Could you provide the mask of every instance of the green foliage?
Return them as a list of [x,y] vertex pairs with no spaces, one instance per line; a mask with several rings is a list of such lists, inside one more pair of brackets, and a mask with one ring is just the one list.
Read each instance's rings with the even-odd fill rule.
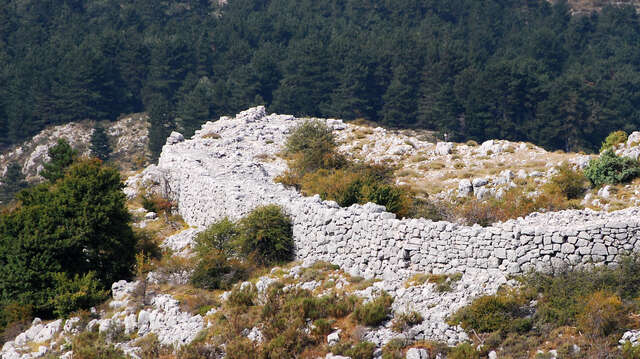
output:
[[9,203],[20,190],[27,188],[28,184],[25,180],[25,177],[19,164],[15,162],[10,162],[7,167],[6,173],[5,174],[0,181],[0,204],[5,204]]
[[107,134],[106,133],[104,127],[96,125],[93,130],[90,142],[91,144],[91,153],[94,157],[98,158],[103,161],[107,161],[110,157],[112,151]]
[[607,337],[618,330],[627,326],[629,322],[625,308],[620,298],[616,295],[602,291],[598,291],[585,298],[586,302],[577,319],[579,328],[588,336],[592,338]]
[[55,282],[55,293],[52,301],[55,315],[61,317],[67,317],[70,313],[79,309],[88,309],[93,306],[102,302],[108,297],[109,291],[103,290],[101,284],[96,278],[94,272],[89,272],[81,276],[77,273],[73,278],[69,278],[65,272],[53,274],[53,279]]
[[462,278],[462,273],[458,273],[448,274],[432,274],[428,276],[427,282],[436,284],[436,290],[441,293],[453,291],[453,285]]
[[610,149],[611,149],[621,143],[623,143],[627,141],[628,136],[626,132],[622,131],[616,131],[611,133],[607,136],[600,149],[601,153]]
[[229,295],[227,300],[230,305],[234,307],[246,307],[253,306],[257,297],[257,288],[252,284],[247,285],[238,285],[233,288]]
[[381,166],[350,165],[340,169],[321,169],[303,176],[299,184],[303,193],[307,195],[318,194],[325,200],[334,200],[341,206],[346,207],[356,203],[364,204],[370,202],[385,206],[388,212],[392,212],[401,217],[406,217],[412,210],[411,192],[407,189],[391,184],[391,175],[392,171],[388,168]]
[[0,309],[0,342],[3,343],[14,339],[19,334],[23,332],[31,326],[31,321],[33,318],[33,305],[12,301],[2,305]]
[[627,157],[619,157],[612,150],[607,150],[597,159],[591,160],[589,164],[585,169],[584,173],[593,185],[597,186],[605,184],[614,184],[627,182],[639,176],[640,176],[640,165],[637,161]]
[[129,276],[134,263],[136,239],[129,224],[130,216],[126,206],[120,175],[115,169],[104,166],[99,160],[87,160],[76,163],[68,168],[64,177],[59,179],[55,184],[45,183],[20,193],[19,198],[21,205],[0,217],[0,302],[18,300],[26,304],[32,304],[36,313],[47,316],[52,312],[52,299],[55,295],[55,287],[52,280],[55,273],[64,272],[71,278],[94,271],[97,279],[103,286],[108,286],[115,281]]
[[523,310],[524,302],[523,298],[512,292],[505,292],[494,295],[483,296],[476,299],[468,306],[461,309],[452,316],[448,321],[454,325],[460,324],[464,329],[469,331],[474,330],[480,333],[487,333],[497,331],[501,331],[506,333],[514,331],[527,330],[531,328],[531,322],[523,318],[526,311]]
[[[518,278],[521,283],[516,289],[502,288],[495,296],[481,296],[449,318],[449,324],[461,324],[468,333],[492,333],[483,337],[485,348],[500,349],[505,356],[522,357],[540,347],[543,342],[556,341],[554,345],[562,352],[563,348],[572,348],[575,343],[581,347],[580,355],[589,357],[607,354],[611,357],[622,357],[635,358],[631,348],[617,348],[618,340],[625,331],[637,326],[635,315],[639,309],[637,299],[640,292],[640,259],[636,257],[624,257],[616,268],[602,267],[551,274],[534,273]],[[579,336],[587,341],[575,341]],[[567,349],[566,353],[574,351]]]
[[59,138],[57,144],[48,149],[48,154],[50,159],[47,163],[43,164],[43,169],[39,174],[50,182],[53,183],[64,176],[66,170],[74,161],[78,152],[71,148],[67,140]]
[[392,323],[392,330],[396,332],[400,333],[406,330],[410,327],[418,324],[423,321],[423,317],[419,312],[415,311],[410,311],[408,312],[396,313]]
[[83,359],[125,359],[126,357],[122,351],[122,350],[115,348],[114,345],[106,342],[104,337],[94,332],[83,332],[78,335],[73,337],[71,341],[71,348],[73,351],[74,358]]
[[391,311],[391,306],[394,298],[385,292],[379,295],[379,296],[368,302],[357,306],[354,311],[354,317],[358,323],[370,326],[377,326],[386,320]]
[[336,146],[332,130],[325,124],[317,120],[307,120],[298,125],[293,129],[286,142],[285,147],[288,154],[300,156],[295,161],[294,169],[295,168],[302,173],[312,172],[320,168],[334,168],[339,164],[340,160],[335,151]]
[[625,359],[640,359],[640,346],[635,346],[631,343],[632,342],[626,341],[622,347],[622,358]]
[[406,345],[404,339],[394,338],[387,343],[382,349],[382,359],[404,359],[405,357],[403,351]]
[[331,352],[336,355],[346,356],[355,359],[372,359],[375,349],[375,344],[368,342],[359,342],[355,344],[349,343],[339,343],[331,347],[330,348]]
[[233,252],[233,246],[237,240],[238,236],[240,232],[237,225],[226,217],[208,226],[206,230],[198,234],[195,239],[195,250],[200,256],[205,255],[211,251],[216,250],[231,256]]
[[147,2],[62,2],[58,0],[28,6],[2,6],[0,63],[7,64],[0,73],[0,141],[3,147],[20,142],[46,127],[84,119],[115,120],[120,113],[147,112],[150,117],[150,148],[157,157],[170,131],[176,128],[189,136],[202,122],[263,103],[272,111],[300,115],[369,120],[394,126],[416,126],[449,134],[452,140],[501,138],[531,141],[552,148],[598,150],[603,134],[618,129],[631,130],[638,127],[640,73],[635,49],[640,29],[634,9],[613,6],[586,16],[572,16],[566,3],[489,1],[481,7],[471,0],[448,2],[355,3],[278,1],[255,4],[202,1],[187,4],[170,2],[151,5]]
[[195,287],[213,290],[218,289],[227,290],[231,288],[234,283],[248,279],[249,271],[248,265],[234,259],[230,259],[223,253],[216,249],[212,249],[205,254],[199,255],[200,259],[191,277],[191,282]]
[[288,261],[293,258],[294,248],[291,219],[283,212],[282,208],[276,205],[268,205],[257,207],[239,222],[239,234],[238,239],[240,248],[242,253],[253,258],[259,264],[265,265]]
[[474,346],[468,343],[462,343],[451,349],[446,358],[455,359],[480,359],[480,354],[474,347]]
[[558,169],[559,172],[552,177],[550,181],[551,190],[558,190],[569,200],[581,198],[588,186],[587,179],[583,173],[575,171],[565,164]]
[[538,302],[536,313],[536,319],[541,323],[551,324],[555,326],[570,325],[576,325],[577,319],[585,305],[585,298],[599,291],[605,291],[617,295],[626,303],[640,295],[640,260],[633,258],[624,258],[617,269],[601,268],[596,268],[592,270],[576,271],[564,273],[554,276],[542,274],[535,274],[525,278],[525,284],[540,294],[543,298]]
[[[234,339],[227,343],[226,350],[226,357],[230,359],[249,359],[256,358],[256,348],[255,343],[245,337],[241,336],[235,339]],[[202,358],[201,355],[193,358],[196,359]]]

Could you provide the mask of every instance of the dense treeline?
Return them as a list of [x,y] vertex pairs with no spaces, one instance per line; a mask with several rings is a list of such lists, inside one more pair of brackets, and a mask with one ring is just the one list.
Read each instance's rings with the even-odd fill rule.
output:
[[121,113],[147,111],[152,119],[151,148],[157,152],[173,127],[189,134],[203,121],[263,103],[275,112],[347,118],[364,118],[390,126],[420,127],[441,130],[457,140],[497,138],[529,140],[551,148],[596,150],[605,135],[615,129],[635,130],[640,123],[640,25],[634,8],[606,8],[599,14],[571,17],[565,2],[551,5],[541,0],[332,0],[328,1],[270,0],[232,0],[220,9],[217,1],[195,0],[169,1],[125,0],[0,0],[0,135],[0,146],[23,140],[45,126],[86,118],[114,120]]

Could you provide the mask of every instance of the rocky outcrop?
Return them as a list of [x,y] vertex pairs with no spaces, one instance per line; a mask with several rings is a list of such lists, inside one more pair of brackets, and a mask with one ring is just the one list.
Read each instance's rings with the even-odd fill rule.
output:
[[[304,197],[295,191],[273,182],[273,178],[286,169],[286,164],[276,156],[291,129],[299,120],[291,116],[266,114],[263,106],[244,111],[234,118],[225,118],[205,124],[189,141],[175,135],[164,147],[158,164],[129,180],[129,194],[134,193],[136,185],[151,187],[176,201],[181,214],[190,225],[205,226],[225,216],[237,218],[259,205],[274,203],[281,205],[293,218],[297,257],[302,260],[327,260],[350,272],[368,277],[380,276],[390,279],[418,272],[465,272],[470,269],[495,269],[512,274],[535,270],[553,271],[599,263],[612,264],[618,262],[623,254],[640,249],[640,210],[636,208],[610,213],[588,211],[565,211],[557,213],[537,214],[485,228],[419,219],[398,219],[379,205],[369,204],[341,208],[334,202],[320,200],[319,196]],[[488,181],[477,179],[464,187],[466,191],[481,189]],[[499,141],[486,144],[487,151],[499,151],[504,146]],[[344,129],[344,123],[336,120],[325,120],[337,131]],[[508,179],[514,174],[503,174]]]
[[[38,174],[45,162],[49,160],[48,149],[57,143],[58,138],[64,138],[82,155],[86,156],[90,155],[90,141],[93,130],[93,121],[81,121],[48,128],[40,132],[30,140],[12,148],[0,155],[0,175],[4,175],[8,163],[15,161],[22,166],[22,171],[30,182],[40,180]],[[122,170],[126,171],[138,168],[145,163],[148,153],[148,124],[146,115],[131,115],[109,124],[105,128],[107,134],[110,139],[112,148],[112,158]]]
[[94,318],[85,325],[79,317],[73,317],[64,321],[60,319],[46,323],[38,318],[34,319],[31,327],[11,341],[6,342],[2,348],[0,354],[3,359],[29,359],[42,357],[49,352],[66,352],[60,357],[69,358],[73,355],[68,344],[70,337],[84,331],[97,331],[105,335],[109,341],[114,333],[123,332],[128,340],[121,342],[116,342],[116,346],[124,351],[128,357],[137,358],[135,342],[131,337],[142,337],[149,333],[154,333],[161,344],[178,347],[191,342],[204,327],[204,321],[201,315],[192,315],[181,310],[178,301],[168,294],[151,295],[148,299],[150,305],[142,307],[136,298],[139,282],[129,282],[122,280],[112,284],[112,299],[109,303],[110,314],[93,311]]

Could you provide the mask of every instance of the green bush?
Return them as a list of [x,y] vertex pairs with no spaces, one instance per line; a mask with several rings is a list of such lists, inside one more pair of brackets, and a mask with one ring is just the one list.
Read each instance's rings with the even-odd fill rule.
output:
[[257,297],[257,290],[254,284],[249,284],[247,285],[236,285],[232,290],[228,297],[227,302],[233,307],[246,307],[253,306]]
[[321,168],[335,168],[340,167],[344,162],[344,158],[335,152],[336,145],[332,130],[323,123],[317,120],[307,120],[296,126],[288,138],[285,147],[287,153],[295,158],[292,166],[294,170],[302,174],[314,171]]
[[114,345],[106,342],[104,337],[94,332],[84,332],[72,338],[71,347],[74,359],[125,359],[126,357],[120,349],[114,347]]
[[549,190],[556,190],[560,192],[570,200],[580,198],[584,194],[588,187],[588,181],[583,173],[576,172],[566,164],[558,168],[559,172],[551,178]]
[[496,331],[507,332],[522,330],[531,327],[530,320],[528,326],[526,322],[518,321],[524,314],[521,308],[524,304],[524,299],[510,292],[493,295],[488,295],[477,298],[469,305],[460,309],[449,319],[449,323],[453,325],[460,325],[467,331],[473,330],[480,333],[488,333]]
[[195,250],[201,257],[213,250],[217,250],[227,255],[233,254],[233,245],[239,234],[238,226],[226,217],[208,226],[206,230],[198,234],[195,239]]
[[360,342],[355,344],[349,343],[339,343],[331,347],[330,348],[331,352],[336,355],[346,356],[355,359],[372,359],[375,349],[375,344],[368,342]]
[[616,295],[602,291],[598,291],[585,298],[586,302],[578,318],[578,328],[590,338],[606,337],[613,333],[620,328],[624,328],[628,322],[626,315],[624,306],[620,298]]
[[405,357],[403,351],[406,345],[405,340],[396,338],[389,341],[382,349],[382,359],[404,359]]
[[294,255],[294,246],[291,220],[278,205],[267,205],[256,208],[239,222],[240,233],[238,237],[239,242],[242,253],[254,259],[258,264],[267,265],[292,260]]
[[480,354],[474,347],[474,346],[468,343],[462,343],[451,349],[447,356],[448,359],[480,359]]
[[411,193],[408,189],[391,184],[390,169],[380,166],[360,166],[347,167],[340,169],[321,169],[303,176],[300,182],[301,191],[306,195],[319,194],[322,199],[336,201],[341,207],[347,207],[356,203],[364,204],[370,202],[385,206],[386,210],[395,214],[399,217],[405,217],[409,215],[413,206]]
[[221,252],[216,249],[213,249],[207,253],[200,256],[200,259],[191,277],[191,283],[196,287],[210,290],[214,290],[218,289],[227,290],[231,288],[233,284],[247,279],[249,275],[249,269],[247,264],[233,259],[229,259]]
[[610,133],[602,144],[600,151],[601,153],[610,149],[616,146],[621,143],[626,142],[628,137],[627,133],[623,131],[617,131]]
[[[226,346],[226,359],[253,359],[258,357],[256,354],[257,349],[254,343],[250,340],[245,337],[240,336],[230,341]],[[203,358],[200,356],[195,356],[192,358]]]
[[50,182],[53,183],[64,176],[66,170],[74,161],[77,156],[77,151],[72,148],[66,139],[61,138],[57,140],[57,144],[48,149],[48,153],[50,160],[44,164],[42,169],[39,174]]
[[640,165],[637,161],[627,157],[619,157],[612,150],[607,150],[597,159],[591,160],[584,172],[585,175],[593,185],[597,186],[605,184],[612,184],[623,183],[632,180],[640,175]]
[[0,301],[17,301],[34,306],[34,311],[40,315],[49,317],[52,313],[52,300],[55,295],[55,288],[52,279],[54,273],[65,272],[70,277],[95,272],[95,278],[105,287],[120,279],[129,277],[135,262],[136,238],[130,226],[130,215],[126,207],[126,198],[122,190],[123,185],[118,171],[102,164],[98,159],[77,162],[65,170],[64,177],[57,179],[56,184],[46,183],[21,192],[18,196],[21,204],[10,212],[0,215]]
[[2,344],[13,339],[18,335],[30,327],[33,316],[33,307],[29,304],[22,303],[13,301],[15,302],[8,302],[0,307],[0,344]]
[[409,311],[411,312],[397,313],[395,316],[392,323],[392,330],[400,333],[404,331],[410,327],[418,324],[423,321],[423,317],[419,312],[415,311]]
[[108,297],[109,291],[102,289],[100,282],[96,280],[94,272],[90,272],[81,276],[77,274],[72,278],[69,278],[66,273],[56,273],[53,278],[55,283],[55,295],[52,300],[55,315],[61,317],[66,317],[72,312],[79,309],[88,309],[95,305],[100,303]]
[[316,337],[321,338],[331,333],[333,321],[325,319],[318,319],[313,322],[314,329],[313,327],[313,333]]
[[541,297],[536,307],[536,319],[538,327],[545,324],[555,327],[564,326],[577,326],[578,318],[584,310],[587,298],[599,291],[604,291],[615,294],[625,302],[633,302],[640,294],[640,260],[635,257],[627,257],[622,259],[619,266],[614,269],[605,267],[588,270],[574,271],[553,275],[539,273],[530,275],[524,278],[524,284]]
[[394,298],[385,292],[367,303],[357,305],[354,311],[354,318],[360,323],[369,326],[377,326],[386,320],[391,311],[391,306]]

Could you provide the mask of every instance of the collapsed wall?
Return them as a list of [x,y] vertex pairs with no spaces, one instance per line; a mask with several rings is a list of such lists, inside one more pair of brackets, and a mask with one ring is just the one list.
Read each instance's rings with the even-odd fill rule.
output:
[[[496,269],[513,274],[534,270],[560,270],[594,264],[614,264],[626,253],[640,250],[640,208],[632,208],[611,213],[573,210],[533,215],[484,228],[422,219],[396,219],[394,214],[385,212],[383,207],[371,204],[340,208],[334,201],[321,201],[318,196],[306,197],[272,180],[286,169],[286,163],[276,156],[291,129],[299,120],[287,115],[266,115],[264,107],[256,107],[240,113],[234,118],[223,117],[219,121],[206,123],[189,141],[174,132],[164,147],[157,166],[151,166],[140,175],[129,180],[128,194],[133,195],[136,184],[155,189],[178,203],[179,212],[190,225],[205,226],[223,217],[239,218],[259,205],[274,203],[281,205],[293,218],[297,258],[301,260],[325,260],[341,266],[344,270],[367,277],[380,276],[391,279],[417,272],[464,272],[470,269]],[[347,126],[338,120],[323,120],[337,132]]]

